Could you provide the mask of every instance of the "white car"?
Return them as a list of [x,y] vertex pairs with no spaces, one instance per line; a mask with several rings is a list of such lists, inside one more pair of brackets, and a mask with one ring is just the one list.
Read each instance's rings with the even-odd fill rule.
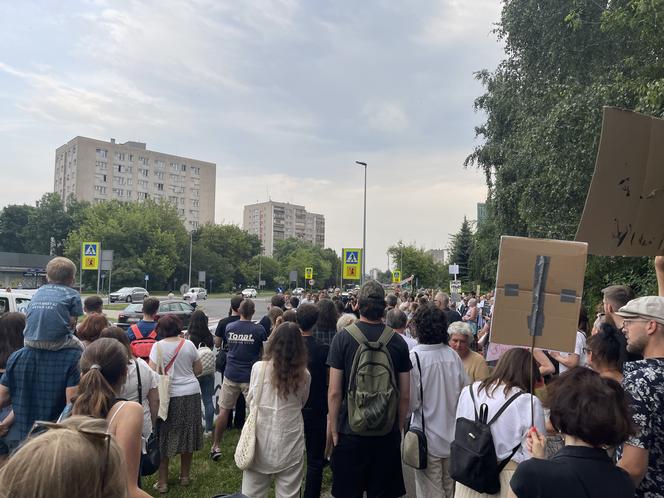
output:
[[27,312],[27,307],[31,300],[31,296],[26,293],[21,293],[21,291],[19,290],[8,292],[0,291],[0,316],[8,312],[20,312],[24,314]]
[[300,287],[298,287],[294,289],[292,293],[295,296],[300,296],[304,293],[304,289]]
[[203,300],[207,299],[207,291],[205,288],[197,287],[191,287],[183,296],[183,300],[191,300],[192,296],[196,295],[196,300]]
[[257,297],[257,293],[256,289],[251,288],[247,288],[243,290],[242,291],[242,296],[245,298],[255,298]]

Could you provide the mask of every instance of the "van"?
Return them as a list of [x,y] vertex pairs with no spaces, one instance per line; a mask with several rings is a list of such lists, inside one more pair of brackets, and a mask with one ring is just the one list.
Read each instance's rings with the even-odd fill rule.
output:
[[0,291],[0,316],[1,316],[9,312],[20,312],[25,314],[27,312],[27,308],[31,300],[31,296],[20,292],[21,291],[13,291],[9,292],[5,291]]

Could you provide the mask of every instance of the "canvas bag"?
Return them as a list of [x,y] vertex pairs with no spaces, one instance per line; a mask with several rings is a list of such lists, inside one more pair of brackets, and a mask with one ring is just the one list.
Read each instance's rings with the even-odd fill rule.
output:
[[262,393],[266,367],[267,363],[263,362],[260,378],[256,395],[252,400],[249,415],[245,422],[235,451],[234,458],[237,467],[241,470],[246,470],[253,462],[255,453],[256,437],[256,428],[258,408]]
[[348,408],[348,420],[351,430],[359,435],[368,436],[384,436],[393,430],[397,414],[399,394],[392,358],[386,346],[394,335],[394,330],[386,326],[377,342],[370,342],[355,323],[346,328],[359,345],[355,354],[349,378],[349,385],[347,398]]
[[477,410],[472,384],[469,389],[474,408],[475,420],[469,420],[463,417],[458,418],[456,422],[455,438],[451,445],[450,462],[450,476],[456,481],[480,493],[495,494],[499,492],[501,487],[499,478],[499,474],[511,459],[521,445],[521,442],[514,448],[509,456],[502,461],[498,462],[490,427],[513,401],[524,393],[518,392],[506,401],[491,420],[487,422],[488,414],[488,407],[484,402],[480,407],[479,416]]
[[159,342],[157,342],[155,346],[157,349],[157,373],[159,377],[158,390],[160,399],[158,415],[159,419],[166,421],[168,416],[168,412],[170,401],[170,377],[168,373],[185,341],[186,340],[182,339],[176,349],[173,356],[167,365],[164,368],[162,350]]
[[421,368],[419,357],[415,351],[414,353],[420,377],[420,383],[419,387],[420,392],[421,414],[421,429],[410,427],[405,432],[402,443],[402,458],[404,463],[409,466],[419,470],[423,470],[427,468],[428,456],[428,446],[425,431],[425,424],[423,408],[424,404],[423,395],[423,384]]

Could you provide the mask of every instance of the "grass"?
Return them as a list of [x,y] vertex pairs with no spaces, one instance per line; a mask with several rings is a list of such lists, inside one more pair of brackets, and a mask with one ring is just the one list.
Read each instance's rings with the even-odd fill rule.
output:
[[[202,450],[194,454],[191,472],[192,481],[188,487],[181,487],[178,483],[180,462],[178,457],[172,459],[169,463],[169,492],[165,495],[160,495],[152,486],[157,480],[157,474],[143,478],[143,489],[154,497],[167,496],[182,498],[210,498],[220,494],[232,494],[241,490],[242,472],[236,466],[234,460],[234,453],[241,431],[234,429],[225,431],[223,442],[221,446],[222,456],[216,463],[209,458],[211,440],[206,440]],[[331,487],[331,471],[326,467],[323,478],[323,497]],[[273,488],[268,496],[275,497]]]

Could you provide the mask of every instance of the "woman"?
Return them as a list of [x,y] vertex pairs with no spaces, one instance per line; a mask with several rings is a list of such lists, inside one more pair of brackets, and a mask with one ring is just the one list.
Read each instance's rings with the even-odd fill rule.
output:
[[545,460],[546,436],[533,428],[528,436],[528,446],[535,458],[520,464],[510,481],[511,495],[520,498],[559,498],[574,497],[597,498],[630,498],[634,496],[635,488],[627,472],[614,465],[605,448],[623,443],[634,431],[626,395],[620,385],[612,379],[604,378],[589,369],[577,367],[565,373],[549,385],[547,404],[550,409],[550,420],[555,430],[564,435],[565,446],[549,460]]
[[[24,339],[23,332],[26,323],[24,314],[17,312],[10,312],[0,316],[0,378],[6,369],[7,360],[14,352],[22,348]],[[0,409],[0,467],[8,455],[15,449],[19,442],[19,438],[14,421],[14,414],[11,404]]]
[[549,355],[559,363],[559,373],[561,374],[572,368],[586,365],[586,358],[583,352],[586,346],[586,338],[588,331],[588,317],[585,308],[581,306],[576,335],[575,348],[573,353],[562,353],[555,351],[550,351]]
[[86,318],[81,324],[76,333],[78,337],[84,345],[86,347],[99,338],[103,329],[105,329],[109,324],[107,319],[104,315],[98,314],[93,314],[86,317]]
[[282,316],[282,323],[285,322],[289,322],[296,323],[297,319],[296,310],[290,309],[284,312]]
[[128,354],[126,348],[115,339],[101,338],[95,341],[84,350],[80,360],[81,377],[76,398],[72,410],[72,415],[84,415],[107,420],[108,433],[114,436],[123,454],[125,465],[125,479],[129,498],[150,497],[138,487],[138,483],[141,449],[141,437],[143,422],[143,407],[138,403],[121,399],[120,393],[127,377]]
[[589,366],[603,377],[610,378],[620,383],[623,381],[623,366],[627,356],[627,344],[624,334],[609,323],[604,323],[600,325],[598,333],[588,338],[585,350],[587,357],[587,362]]
[[0,496],[20,498],[63,498],[78,497],[101,498],[122,498],[128,496],[125,478],[126,468],[123,461],[122,450],[116,440],[107,433],[107,425],[104,420],[76,416],[70,418],[61,424],[44,423],[43,427],[36,425],[36,430],[44,430],[31,437],[13,454],[8,463],[0,472]]
[[162,495],[168,491],[168,460],[179,453],[181,462],[179,483],[184,487],[190,484],[190,471],[193,453],[201,449],[203,444],[203,438],[201,422],[201,400],[200,387],[196,376],[202,372],[202,365],[196,348],[192,342],[180,337],[182,325],[178,317],[169,314],[159,319],[156,329],[158,336],[163,338],[152,347],[149,360],[150,367],[158,373],[162,371],[170,377],[169,393],[170,397],[167,419],[160,426],[158,437],[160,451],[162,459],[159,470],[159,480],[154,486]]
[[452,498],[454,492],[454,482],[449,475],[450,444],[454,438],[456,405],[460,394],[467,381],[463,363],[457,353],[448,346],[447,322],[445,313],[430,302],[420,307],[412,319],[418,331],[418,344],[411,349],[410,357],[413,368],[411,372],[411,426],[421,430],[423,418],[428,446],[427,467],[423,470],[415,470],[416,496]]
[[468,302],[468,307],[465,311],[464,315],[462,316],[462,320],[470,325],[474,336],[478,335],[477,334],[478,322],[479,309],[477,306],[477,301],[475,298],[471,298]]
[[[498,460],[510,459],[500,474],[501,491],[499,496],[504,497],[508,496],[510,479],[519,463],[528,459],[532,456],[526,448],[526,437],[530,428],[534,425],[541,434],[545,429],[544,413],[541,402],[531,392],[531,371],[537,381],[541,377],[528,349],[514,348],[504,353],[499,360],[492,374],[483,381],[475,383],[464,388],[460,396],[456,413],[457,418],[463,417],[473,421],[482,404],[487,404],[489,421],[515,394],[520,394],[506,408],[490,427]],[[457,482],[455,498],[463,498],[489,496],[477,492]],[[531,403],[534,411],[534,421],[531,417]]]
[[314,336],[326,345],[330,345],[334,336],[336,333],[336,324],[339,317],[335,303],[330,299],[326,298],[320,300],[316,305],[318,309],[318,317],[315,328]]
[[286,322],[279,326],[269,339],[264,360],[253,364],[247,402],[252,410],[257,410],[256,439],[255,455],[251,466],[243,472],[242,493],[253,498],[266,498],[272,481],[274,478],[276,495],[280,498],[292,498],[299,497],[304,467],[304,452],[305,448],[303,419],[301,411],[308,397],[311,376],[307,370],[307,356],[306,347],[297,324]]
[[143,406],[144,417],[142,434],[143,438],[142,449],[145,454],[145,443],[151,434],[155,425],[159,406],[158,379],[157,375],[144,360],[133,356],[128,335],[125,331],[118,327],[107,327],[101,333],[101,337],[116,339],[126,348],[129,360],[127,378],[119,393],[121,398],[137,402]]
[[267,315],[270,321],[270,330],[268,335],[272,333],[276,328],[279,325],[283,322],[283,311],[280,307],[274,306],[268,310]]
[[[213,349],[214,338],[210,332],[208,324],[208,318],[202,310],[198,309],[192,313],[189,327],[187,333],[187,337],[194,345],[198,349],[202,347]],[[213,403],[214,389],[214,371],[211,374],[198,376],[198,380],[203,401],[205,416],[205,435],[211,435],[213,429],[214,409]]]

